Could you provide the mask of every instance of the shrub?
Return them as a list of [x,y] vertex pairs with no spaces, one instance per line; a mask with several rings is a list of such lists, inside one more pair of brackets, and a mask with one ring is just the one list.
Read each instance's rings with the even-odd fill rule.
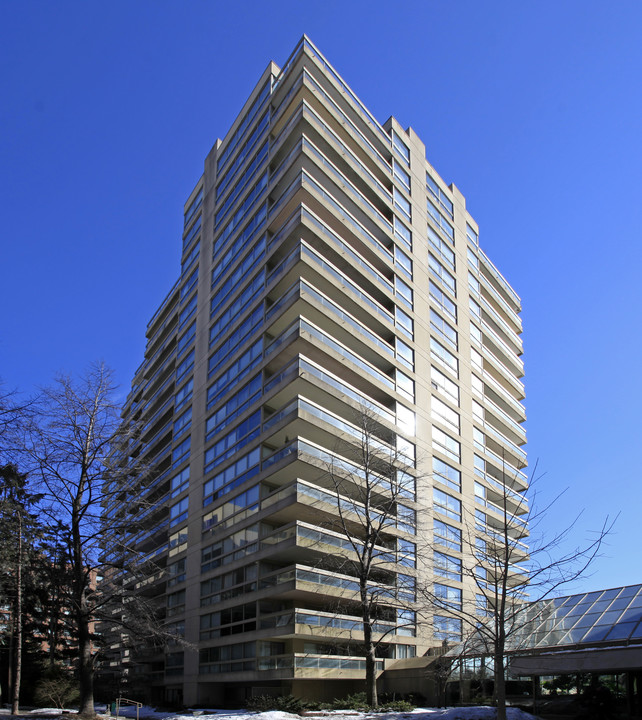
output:
[[62,709],[77,702],[80,696],[76,682],[70,677],[60,673],[42,679],[37,685],[34,698],[38,705],[48,707],[53,706],[57,708]]
[[317,706],[313,702],[290,695],[284,696],[275,696],[263,695],[248,699],[246,706],[248,710],[259,712],[263,712],[275,710],[297,714],[306,709],[313,709]]

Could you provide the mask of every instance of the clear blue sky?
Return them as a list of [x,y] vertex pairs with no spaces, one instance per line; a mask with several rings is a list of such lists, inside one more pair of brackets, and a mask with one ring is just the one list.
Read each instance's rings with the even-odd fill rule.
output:
[[529,453],[546,473],[541,485],[545,495],[570,488],[548,515],[552,529],[585,507],[578,531],[599,526],[604,515],[622,513],[604,557],[573,591],[642,582],[641,358],[642,212],[642,2],[579,0],[530,2],[461,0],[277,2],[152,1],[66,2],[0,0],[0,230],[3,278],[0,311],[0,374],[8,384],[29,392],[61,370],[75,373],[97,358],[113,366],[125,392],[143,355],[145,324],[178,275],[183,202],[201,174],[206,153],[227,129],[270,58],[281,64],[305,31],[382,122],[392,114],[424,139],[429,159],[444,179],[460,187],[480,228],[480,243],[523,298]]

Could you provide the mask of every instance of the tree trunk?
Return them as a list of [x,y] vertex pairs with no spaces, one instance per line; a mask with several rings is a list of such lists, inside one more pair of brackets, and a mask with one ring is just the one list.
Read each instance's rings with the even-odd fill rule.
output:
[[16,574],[16,596],[14,610],[14,655],[12,667],[13,672],[12,683],[12,689],[11,712],[13,716],[19,714],[19,703],[21,679],[22,649],[22,534],[22,518],[20,512],[17,513],[18,527]]
[[94,690],[93,686],[94,678],[92,652],[92,646],[89,628],[89,622],[82,616],[79,620],[78,635],[79,649],[78,647],[79,667],[79,688],[80,692],[79,711],[79,715],[83,717],[95,717],[94,698]]
[[362,618],[364,638],[365,663],[366,675],[366,701],[369,707],[374,708],[378,706],[376,679],[376,669],[375,648],[372,636],[372,623],[370,615],[367,581],[364,576],[360,581],[361,586],[360,591],[362,607]]
[[506,695],[505,674],[503,653],[496,653],[494,659],[494,697],[497,709],[497,720],[506,720]]

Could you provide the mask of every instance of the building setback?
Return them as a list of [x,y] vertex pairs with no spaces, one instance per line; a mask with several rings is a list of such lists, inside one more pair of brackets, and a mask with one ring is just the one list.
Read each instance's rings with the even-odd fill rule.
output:
[[[386,636],[377,653],[380,682],[418,664],[434,648],[461,638],[461,622],[444,610],[416,615],[415,586],[427,584],[454,606],[475,601],[475,584],[462,573],[462,536],[501,524],[503,500],[517,513],[525,488],[520,299],[479,247],[477,227],[458,188],[446,185],[425,158],[425,147],[412,129],[405,130],[391,117],[382,127],[305,36],[282,68],[269,64],[229,131],[206,158],[204,173],[185,204],[181,275],[148,325],[145,358],[134,378],[123,417],[143,427],[133,452],[154,465],[154,481],[136,489],[137,503],[126,508],[140,524],[127,542],[165,569],[151,577],[145,591],[158,598],[160,617],[189,643],[154,652],[133,649],[115,640],[104,668],[120,674],[120,684],[155,701],[208,705],[243,702],[248,695],[279,693],[331,699],[362,689],[364,674],[357,583],[350,565],[361,530],[363,475],[358,459],[364,443],[363,419],[367,418],[369,450],[385,454],[395,470],[367,502],[391,515],[380,533],[380,565],[371,578],[380,595],[377,632]],[[417,680],[402,687],[424,692],[420,672]],[[347,538],[338,517],[345,517],[354,535]],[[516,523],[514,537],[527,535]]]

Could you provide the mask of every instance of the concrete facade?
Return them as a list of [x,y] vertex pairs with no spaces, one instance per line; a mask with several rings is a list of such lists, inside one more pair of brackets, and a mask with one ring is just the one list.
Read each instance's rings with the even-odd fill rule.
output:
[[[163,568],[144,590],[158,598],[160,615],[191,645],[170,647],[153,654],[115,640],[107,667],[120,674],[119,685],[147,692],[150,700],[198,705],[242,704],[249,695],[279,693],[329,699],[362,689],[364,673],[355,579],[338,560],[351,554],[336,522],[340,503],[350,503],[357,537],[361,485],[352,450],[364,442],[359,416],[367,413],[374,442],[407,485],[381,533],[382,563],[375,580],[381,588],[379,672],[387,690],[397,675],[404,691],[426,692],[419,660],[444,641],[460,640],[462,629],[446,609],[432,618],[415,615],[416,586],[436,583],[454,604],[475,601],[475,586],[461,573],[462,539],[474,516],[486,528],[500,525],[504,498],[517,516],[525,511],[523,400],[520,300],[479,246],[477,226],[456,186],[446,185],[426,159],[424,143],[392,117],[381,127],[308,39],[303,38],[282,69],[270,62],[230,130],[205,159],[204,173],[186,202],[181,275],[148,325],[146,356],[134,379],[123,417],[143,424],[138,452],[156,467],[153,484],[133,489],[139,508],[129,507],[147,526],[129,541]],[[392,491],[383,482],[372,504],[381,508]],[[514,537],[525,537],[526,527],[514,527]],[[334,476],[343,477],[340,493]]]

